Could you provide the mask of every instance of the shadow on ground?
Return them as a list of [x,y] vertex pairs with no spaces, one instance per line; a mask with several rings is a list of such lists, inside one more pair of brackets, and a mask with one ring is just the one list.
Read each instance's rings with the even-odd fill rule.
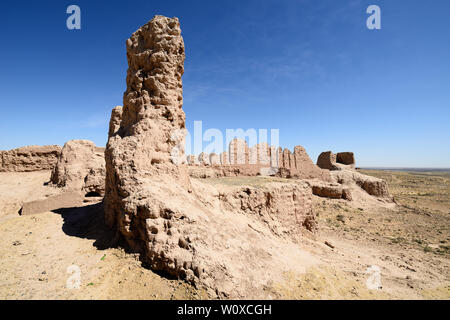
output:
[[103,202],[95,203],[80,207],[64,208],[54,210],[53,212],[60,214],[64,221],[62,229],[64,233],[68,235],[86,239],[95,240],[94,245],[97,249],[102,250],[110,248],[117,247],[117,240],[114,233],[106,224],[104,219]]
[[[100,202],[79,207],[64,208],[53,210],[52,212],[62,215],[63,223],[62,230],[66,235],[73,236],[85,239],[96,240],[93,244],[98,250],[105,250],[111,248],[122,248],[127,253],[139,253],[139,251],[133,251],[120,236],[108,227],[104,219],[104,214],[103,201]],[[142,254],[139,258],[144,268],[150,269],[156,274],[167,279],[173,280],[178,278],[172,276],[166,272],[153,269],[149,264],[142,260]]]

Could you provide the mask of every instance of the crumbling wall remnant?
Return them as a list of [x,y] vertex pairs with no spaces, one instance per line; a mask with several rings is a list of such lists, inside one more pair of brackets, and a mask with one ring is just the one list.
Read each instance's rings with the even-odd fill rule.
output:
[[[111,119],[111,126],[116,134],[110,134],[105,153],[106,169],[105,221],[124,238],[131,249],[140,253],[144,261],[154,269],[164,271],[174,276],[185,278],[191,281],[200,274],[201,268],[192,264],[193,248],[180,233],[183,221],[178,222],[183,216],[181,206],[189,204],[190,183],[185,164],[173,162],[172,151],[179,146],[184,146],[184,137],[179,131],[185,129],[185,115],[183,110],[182,83],[185,56],[183,40],[178,19],[156,16],[152,20],[140,28],[126,41],[128,66],[127,75],[127,89],[124,95],[120,127],[115,120]],[[118,113],[113,111],[112,118]]]
[[28,146],[6,151],[0,151],[0,172],[26,172],[46,170],[52,170],[54,167],[57,161],[61,151],[61,147],[57,145],[52,145],[50,146]]
[[51,174],[51,183],[56,186],[62,188],[66,191],[76,191],[83,195],[91,193],[100,196],[104,196],[105,184],[105,171],[104,148],[96,147],[92,141],[86,140],[70,140],[63,147],[57,163]]
[[[279,147],[270,146],[266,143],[261,143],[249,148],[246,141],[241,139],[236,138],[230,142],[228,150],[224,152],[218,157],[214,154],[208,155],[204,153],[200,154],[197,162],[193,156],[187,156],[187,161],[190,166],[201,166],[206,167],[211,166],[215,171],[217,176],[254,176],[258,175],[269,176],[279,176],[287,178],[308,179],[318,179],[324,181],[331,181],[329,172],[318,167],[312,162],[305,149],[301,146],[295,146],[293,153],[287,147],[283,150]],[[190,168],[190,172],[197,176],[198,170],[195,168]]]
[[317,162],[317,166],[323,169],[334,170],[338,170],[355,169],[355,160],[353,152],[342,152],[335,154],[331,151],[327,151],[321,153],[318,158]]

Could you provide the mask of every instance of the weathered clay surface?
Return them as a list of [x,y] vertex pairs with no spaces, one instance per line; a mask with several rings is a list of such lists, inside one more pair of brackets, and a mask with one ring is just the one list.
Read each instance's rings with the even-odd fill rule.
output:
[[323,169],[334,170],[350,170],[355,168],[355,160],[353,152],[342,152],[335,154],[330,151],[326,151],[321,153],[318,158],[317,162],[317,166]]
[[[355,158],[353,152],[342,152],[335,154],[330,151],[327,151],[320,154],[317,161],[317,166],[321,168],[330,170],[331,177],[334,182],[351,187],[355,185],[367,192],[370,195],[386,199],[386,200],[391,201],[392,197],[389,192],[386,181],[373,177],[361,174],[355,170]],[[338,197],[339,192],[337,189],[332,192],[321,185],[319,188],[319,186],[313,187],[313,192],[318,195],[326,194],[331,195],[327,197]],[[336,195],[331,196],[334,192]],[[347,194],[351,194],[349,190]]]
[[354,154],[353,152],[340,152],[336,154],[336,162],[346,165],[355,165],[355,161]]
[[110,137],[114,134],[120,129],[120,125],[122,120],[123,107],[121,106],[117,106],[112,110],[109,125],[108,137]]
[[334,199],[341,199],[352,200],[351,192],[349,187],[341,185],[337,183],[327,183],[316,179],[308,181],[308,182],[312,189],[312,194],[322,197]]
[[225,151],[220,154],[220,164],[224,166],[228,166],[230,163],[229,159],[229,155],[228,152]]
[[187,157],[187,164],[191,166],[197,165],[199,164],[198,157],[193,156],[195,155],[190,155],[188,156]]
[[317,162],[317,166],[323,169],[334,170],[338,170],[337,166],[336,165],[336,155],[330,151],[325,151],[327,152],[322,152],[319,156]]
[[292,183],[272,182],[257,186],[247,186],[243,184],[233,186],[226,183],[227,178],[213,179],[218,183],[213,186],[203,183],[201,179],[192,179],[193,188],[201,207],[207,209],[203,213],[198,215],[199,209],[189,211],[189,220],[183,219],[185,230],[189,230],[186,244],[195,248],[195,263],[200,266],[202,282],[217,291],[219,297],[239,298],[278,279],[282,275],[277,270],[281,265],[284,270],[297,270],[303,268],[310,258],[300,257],[304,254],[298,245],[304,238],[305,233],[317,231],[317,224],[312,209],[312,190],[303,180]]
[[51,183],[68,191],[76,191],[83,194],[94,193],[100,195],[104,195],[105,175],[105,171],[104,148],[97,148],[93,142],[86,140],[71,140],[66,143],[63,148],[57,163],[51,175]]
[[312,209],[311,202],[312,196],[311,191],[307,183],[290,184],[272,183],[261,187],[240,187],[231,192],[221,194],[220,199],[223,203],[224,209],[233,212],[239,212],[244,214],[253,215],[262,221],[267,223],[274,234],[281,237],[285,235],[289,235],[292,241],[299,242],[302,227],[314,233],[317,229],[317,224]]
[[356,171],[352,170],[341,170],[337,171],[332,171],[331,174],[334,181],[340,184],[349,186],[354,185],[358,186],[364,190],[369,194],[376,197],[384,198],[387,200],[392,201],[392,197],[389,192],[387,184],[385,180],[370,176],[364,175]]
[[239,139],[236,138],[231,141],[229,145],[229,156],[230,164],[233,165],[248,165],[249,163],[249,149],[247,144],[245,140]]
[[57,161],[61,151],[61,147],[56,145],[50,146],[29,146],[7,151],[0,151],[0,172],[26,172],[46,170],[52,170],[54,167]]
[[193,178],[214,178],[221,177],[224,175],[222,174],[217,172],[214,168],[201,166],[189,166],[188,169],[189,176]]
[[201,153],[200,153],[198,157],[198,161],[201,165],[206,166],[207,166],[211,165],[210,160],[210,159],[209,155],[203,152]]
[[137,31],[126,41],[128,62],[127,81],[127,89],[124,95],[122,118],[117,134],[110,136],[105,153],[106,163],[106,179],[105,216],[107,223],[118,231],[132,249],[141,253],[143,260],[156,270],[163,270],[175,276],[184,277],[193,280],[195,268],[189,267],[183,263],[192,260],[193,251],[186,246],[178,245],[184,241],[182,235],[175,231],[178,220],[186,217],[181,210],[181,202],[188,203],[190,186],[188,174],[183,164],[177,165],[171,155],[174,148],[184,145],[184,138],[180,138],[179,131],[185,128],[185,115],[182,109],[182,77],[184,70],[184,46],[178,19],[155,16],[152,20]]
[[[302,179],[312,179],[317,178],[324,181],[330,181],[330,177],[328,171],[323,170],[316,166],[312,161],[302,146],[295,146],[293,154],[289,150],[285,149],[283,156],[289,159],[289,167],[286,166],[286,169],[289,169],[289,173],[290,177]],[[288,160],[284,160],[287,162]]]
[[212,153],[212,155],[211,153],[209,157],[210,165],[213,166],[220,166],[221,164],[219,155],[218,155],[214,153]]

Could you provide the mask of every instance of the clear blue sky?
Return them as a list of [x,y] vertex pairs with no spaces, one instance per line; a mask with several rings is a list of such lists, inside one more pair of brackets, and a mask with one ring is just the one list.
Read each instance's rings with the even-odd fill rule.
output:
[[[304,146],[314,161],[322,150],[355,151],[358,166],[450,167],[450,0],[347,1],[325,0],[298,0],[130,1],[60,1],[24,1],[4,2],[0,11],[0,38],[2,42],[0,53],[0,149],[10,149],[25,145],[62,144],[71,139],[90,139],[100,146],[105,145],[110,111],[115,105],[122,105],[127,67],[125,41],[134,31],[157,14],[179,17],[186,48],[184,95],[188,130],[192,129],[194,120],[203,120],[203,129],[250,128],[280,128],[280,146],[292,148],[299,144]],[[366,9],[371,3],[381,6],[382,30],[367,30],[366,25]],[[81,6],[81,30],[70,31],[66,27],[66,7],[72,4]]]

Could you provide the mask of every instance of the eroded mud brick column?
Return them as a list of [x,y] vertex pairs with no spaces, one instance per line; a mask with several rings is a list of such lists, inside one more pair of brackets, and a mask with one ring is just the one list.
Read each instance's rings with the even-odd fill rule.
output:
[[[119,129],[115,121],[105,152],[106,168],[105,212],[106,222],[122,236],[133,250],[142,253],[146,262],[154,268],[177,275],[183,267],[174,264],[176,252],[179,240],[170,229],[170,219],[178,214],[177,207],[170,207],[176,200],[167,198],[172,194],[178,195],[189,191],[190,185],[186,167],[177,160],[186,159],[184,151],[185,114],[183,110],[182,77],[184,71],[185,49],[178,18],[156,17],[136,31],[126,42],[128,66],[126,81],[127,89],[123,97],[123,105]],[[174,154],[177,148],[180,152]]]

